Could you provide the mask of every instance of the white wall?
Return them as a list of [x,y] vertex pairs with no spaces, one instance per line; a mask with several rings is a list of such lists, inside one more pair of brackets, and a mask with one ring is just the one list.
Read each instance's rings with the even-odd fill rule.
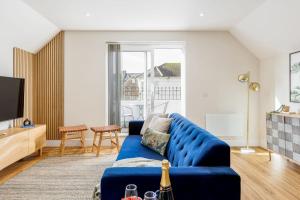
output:
[[300,103],[291,103],[289,100],[289,53],[284,53],[279,55],[266,59],[261,60],[260,65],[260,81],[262,85],[260,96],[260,130],[261,136],[260,140],[261,142],[260,146],[266,147],[266,112],[269,112],[279,108],[283,104],[290,106],[291,111],[298,112],[300,111]]
[[[106,56],[106,42],[111,41],[184,41],[186,45],[186,116],[201,126],[205,126],[205,113],[217,113],[230,112],[245,113],[246,103],[246,86],[237,81],[237,75],[251,70],[254,80],[258,80],[258,60],[245,48],[228,32],[117,32],[110,32],[92,31],[88,32],[74,31],[66,31],[65,36],[65,124],[72,124],[85,123],[90,126],[105,124],[106,88],[105,74]],[[257,94],[253,94],[251,108],[251,140],[253,144],[258,145],[258,103]],[[230,141],[233,145],[243,145],[242,138],[237,138]]]

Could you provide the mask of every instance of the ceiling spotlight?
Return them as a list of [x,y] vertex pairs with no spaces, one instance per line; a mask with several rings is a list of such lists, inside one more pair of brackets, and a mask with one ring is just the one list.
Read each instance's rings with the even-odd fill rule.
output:
[[85,15],[86,17],[90,17],[91,15],[88,11]]
[[203,17],[204,15],[204,13],[202,11],[199,15],[201,16],[199,17]]

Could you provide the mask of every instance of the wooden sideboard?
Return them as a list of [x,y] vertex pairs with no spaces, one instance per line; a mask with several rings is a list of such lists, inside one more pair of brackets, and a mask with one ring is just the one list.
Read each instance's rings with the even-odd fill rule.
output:
[[300,115],[298,114],[271,113],[267,113],[266,116],[267,148],[271,151],[282,155],[296,162],[296,163],[300,164]]
[[42,149],[46,142],[46,125],[37,125],[33,128],[11,128],[0,132],[0,170],[17,161],[39,150],[42,155]]

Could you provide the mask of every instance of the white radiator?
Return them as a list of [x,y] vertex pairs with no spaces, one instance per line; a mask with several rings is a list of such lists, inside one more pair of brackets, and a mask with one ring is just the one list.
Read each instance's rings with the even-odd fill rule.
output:
[[244,128],[244,124],[245,124],[242,114],[232,113],[223,113],[219,114],[206,114],[206,129],[213,134],[217,136],[223,136],[227,137],[238,136],[242,136]]

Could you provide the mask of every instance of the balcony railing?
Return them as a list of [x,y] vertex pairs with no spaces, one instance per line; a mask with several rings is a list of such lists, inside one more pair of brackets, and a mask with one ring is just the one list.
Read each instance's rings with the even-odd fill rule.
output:
[[[181,100],[181,87],[169,86],[158,86],[154,87],[154,100]],[[122,100],[143,100],[143,94],[144,90],[142,86],[142,88],[134,87],[124,87],[122,93]]]
[[158,87],[160,86],[154,88],[154,100],[181,100],[181,87],[165,86]]

